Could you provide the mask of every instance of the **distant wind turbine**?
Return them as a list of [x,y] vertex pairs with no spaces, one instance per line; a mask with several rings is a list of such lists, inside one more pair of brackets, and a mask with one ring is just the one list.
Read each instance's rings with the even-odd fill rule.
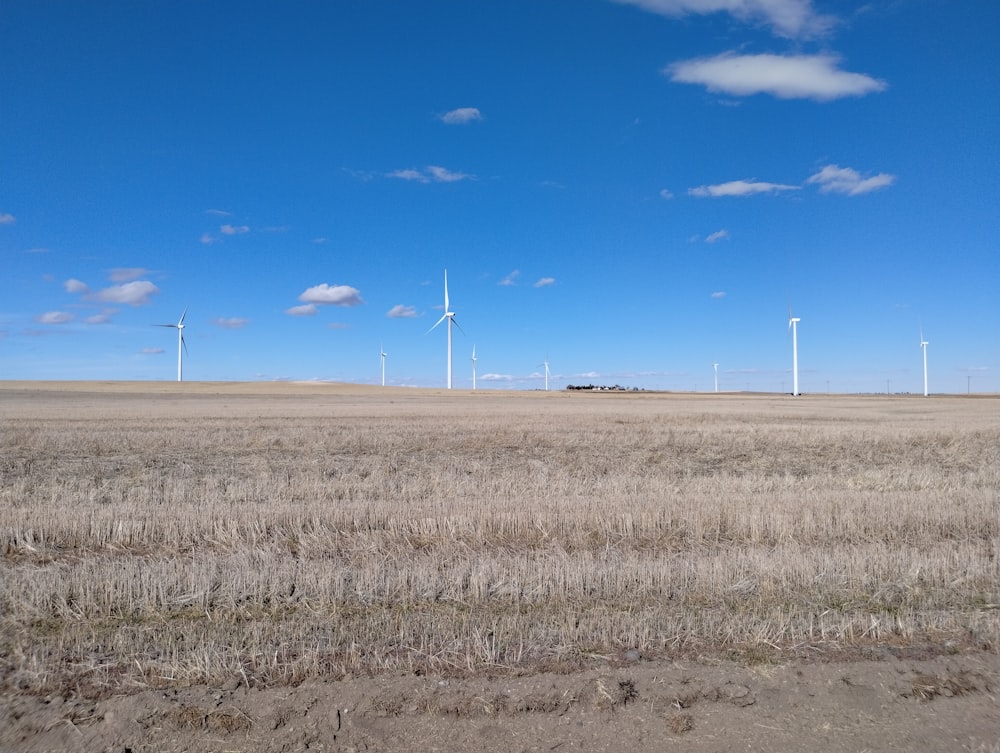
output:
[[186,343],[183,336],[184,324],[184,320],[186,316],[187,308],[186,306],[179,320],[176,324],[159,324],[153,326],[176,328],[178,331],[178,357],[177,380],[178,382],[182,381],[182,351],[187,352]]
[[384,388],[385,385],[385,362],[387,354],[384,350],[384,346],[380,344],[381,373],[381,383]]
[[714,373],[714,380],[715,392],[717,393],[719,392],[718,379],[718,368],[719,364],[717,363],[713,363]]
[[548,357],[546,354],[546,357],[542,364],[539,364],[539,366],[544,366],[545,391],[549,391],[549,378],[550,374]]
[[927,360],[927,347],[929,343],[924,340],[921,326],[920,335],[920,346],[923,352],[923,393],[926,398],[928,395],[928,383]]
[[789,329],[791,330],[793,342],[793,390],[792,395],[799,396],[798,377],[798,363],[797,340],[797,325],[801,319],[797,317],[793,317],[791,307],[789,305]]
[[452,325],[459,326],[455,318],[455,313],[450,311],[447,278],[447,272],[445,269],[444,276],[444,314],[428,331],[428,333],[434,329],[443,322],[447,320],[447,389],[452,389]]
[[476,391],[476,361],[477,361],[475,344],[472,350],[471,363],[472,361],[472,389]]

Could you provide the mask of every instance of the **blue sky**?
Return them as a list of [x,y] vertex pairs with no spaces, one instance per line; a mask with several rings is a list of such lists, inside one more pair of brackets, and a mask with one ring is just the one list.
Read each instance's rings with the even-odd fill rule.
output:
[[445,269],[454,319],[454,387],[471,388],[473,346],[479,388],[539,389],[548,359],[551,388],[590,383],[673,390],[712,390],[716,362],[721,390],[792,390],[789,305],[797,318],[802,392],[922,392],[921,328],[926,341],[931,392],[1000,391],[1000,180],[1000,3],[941,0],[575,0],[259,2],[4,0],[0,21],[0,379],[176,380],[177,331],[156,326],[186,317],[184,377],[191,380],[329,380],[379,384],[382,349],[388,385],[445,386],[446,326],[427,331],[442,317]]

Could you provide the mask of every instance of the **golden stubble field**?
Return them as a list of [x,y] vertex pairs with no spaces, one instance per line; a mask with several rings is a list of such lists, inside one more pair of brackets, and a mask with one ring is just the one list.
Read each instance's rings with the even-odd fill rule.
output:
[[991,750],[997,707],[1000,398],[876,397],[434,391],[325,384],[0,383],[0,531],[4,537],[0,592],[0,748],[16,750],[319,749],[582,750],[869,749]]

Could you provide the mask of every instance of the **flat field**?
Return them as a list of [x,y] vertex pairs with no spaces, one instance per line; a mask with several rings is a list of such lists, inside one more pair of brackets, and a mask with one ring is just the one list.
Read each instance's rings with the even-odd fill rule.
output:
[[0,750],[734,750],[995,750],[1000,603],[1000,398],[544,392],[444,391],[318,384],[0,382]]

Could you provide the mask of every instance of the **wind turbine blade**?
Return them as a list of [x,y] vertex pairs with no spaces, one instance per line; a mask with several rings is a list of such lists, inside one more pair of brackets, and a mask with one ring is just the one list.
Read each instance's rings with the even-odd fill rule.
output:
[[151,326],[155,326],[173,328],[177,328],[178,324],[155,324]]
[[449,300],[447,278],[447,270],[445,270],[444,275],[444,305],[446,314],[449,310]]
[[188,350],[186,345],[186,341],[182,333],[181,338],[181,342],[185,354],[188,354]]
[[459,324],[457,320],[453,315],[451,318],[453,323],[454,323],[463,334],[466,334],[462,328]]
[[186,316],[187,310],[188,312],[188,307],[185,307],[185,308],[179,320],[178,325],[182,325]]
[[432,331],[443,322],[448,318],[446,313],[428,330],[428,333]]

